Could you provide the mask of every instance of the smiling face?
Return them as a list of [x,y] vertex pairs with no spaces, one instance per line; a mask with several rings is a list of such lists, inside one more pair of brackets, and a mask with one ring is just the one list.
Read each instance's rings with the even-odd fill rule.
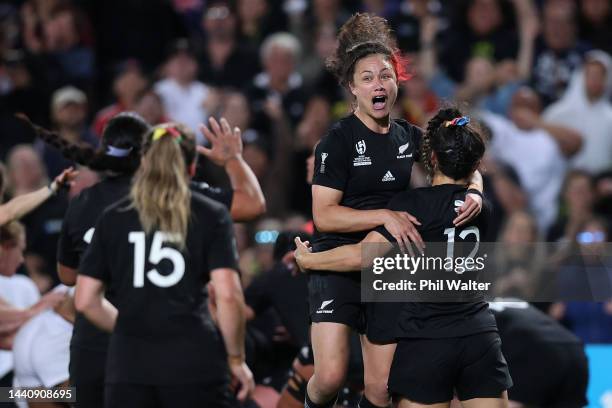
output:
[[388,118],[397,96],[398,90],[398,85],[394,69],[389,58],[381,54],[373,54],[360,59],[356,64],[352,80],[350,84],[350,91],[356,97],[357,107],[358,110],[376,120]]

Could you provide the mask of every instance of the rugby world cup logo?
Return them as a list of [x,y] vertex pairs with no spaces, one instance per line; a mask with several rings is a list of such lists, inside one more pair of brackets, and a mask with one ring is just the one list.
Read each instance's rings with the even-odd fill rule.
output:
[[364,140],[360,140],[356,145],[356,150],[358,154],[363,155],[366,151],[366,145]]

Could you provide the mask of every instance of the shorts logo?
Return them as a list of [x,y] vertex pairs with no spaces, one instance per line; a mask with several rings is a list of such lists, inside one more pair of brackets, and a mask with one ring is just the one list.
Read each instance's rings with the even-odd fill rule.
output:
[[386,182],[395,181],[395,178],[390,171],[387,171],[383,178],[382,179],[383,182]]
[[321,306],[319,308],[316,312],[318,314],[329,314],[333,313],[333,309],[330,310],[325,308],[329,305],[335,300],[333,299],[329,300],[327,300],[322,302]]
[[328,156],[328,153],[324,153],[326,152],[322,153],[321,154],[321,160],[320,173],[324,173],[325,171],[325,161]]
[[363,155],[366,151],[366,145],[364,140],[360,140],[356,145],[356,150],[359,155]]

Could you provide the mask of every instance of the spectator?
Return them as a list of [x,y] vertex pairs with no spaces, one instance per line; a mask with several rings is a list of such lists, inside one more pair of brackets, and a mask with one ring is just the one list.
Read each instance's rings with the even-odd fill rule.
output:
[[302,76],[296,70],[296,66],[299,61],[301,52],[301,46],[295,37],[288,33],[276,33],[266,39],[261,47],[260,56],[264,71],[257,75],[248,93],[248,98],[252,105],[255,116],[254,121],[254,127],[265,130],[271,130],[277,112],[284,118],[288,120],[291,126],[296,126],[304,112],[306,99]]
[[[22,219],[27,231],[27,249],[25,260],[28,273],[37,285],[42,294],[59,283],[56,270],[56,249],[63,218],[67,207],[67,196],[63,191],[45,202]],[[48,184],[48,178],[42,161],[33,148],[27,144],[15,147],[10,153],[7,164],[9,176],[11,183],[13,197],[22,196],[40,189]]]
[[93,130],[96,136],[100,137],[108,121],[113,117],[119,113],[133,109],[138,98],[147,86],[147,80],[143,75],[140,66],[138,62],[134,60],[127,60],[117,66],[117,73],[113,81],[113,92],[117,101],[98,112],[94,120],[93,126]]
[[[51,103],[51,110],[52,120],[56,127],[58,132],[64,138],[75,144],[84,143],[92,144],[93,148],[97,146],[98,141],[86,124],[88,106],[86,94],[76,88],[70,86],[61,88],[54,92]],[[70,167],[73,163],[65,159],[61,153],[56,149],[47,145],[44,142],[40,141],[36,143],[36,147],[44,161],[49,176],[54,178],[61,173],[64,168]]]
[[269,0],[237,0],[237,15],[239,23],[238,27],[240,43],[252,50],[256,52],[260,47],[264,39],[273,33],[286,30],[286,16],[281,12],[275,12],[274,8]]
[[165,111],[171,120],[181,123],[197,134],[197,139],[201,143],[204,139],[199,130],[199,124],[204,123],[208,115],[205,105],[211,89],[197,80],[198,65],[194,55],[190,51],[188,43],[185,39],[177,41],[163,67],[163,79],[155,84],[155,91],[161,97]]
[[512,11],[508,5],[501,0],[470,0],[466,2],[453,2],[456,7],[456,18],[451,25],[452,33],[446,37],[441,47],[440,59],[448,74],[454,81],[460,81],[464,76],[464,68],[468,60],[477,56],[486,58],[493,61],[499,61],[516,58],[518,50],[518,42],[516,36],[511,28],[511,21]]
[[152,125],[159,124],[170,121],[166,115],[166,114],[162,100],[159,95],[152,88],[148,88],[143,91],[143,93],[139,96],[133,110],[145,119],[145,121]]
[[259,63],[256,53],[243,47],[237,39],[237,18],[228,1],[213,1],[209,5],[202,18],[202,25],[205,35],[205,40],[202,48],[199,62],[200,70],[200,79],[205,83],[215,87],[229,87],[242,90],[249,83],[259,70]]
[[583,144],[581,149],[571,160],[572,167],[586,170],[593,175],[612,168],[612,105],[609,100],[612,95],[612,60],[609,55],[602,51],[595,50],[588,52],[585,56],[585,62],[582,68],[575,71],[567,90],[562,99],[554,103],[547,108],[543,115],[546,120],[564,125],[579,131],[583,138]]
[[612,8],[609,0],[583,0],[579,2],[579,23],[580,33],[579,37],[587,42],[595,48],[604,50],[608,53],[612,53]]
[[595,186],[593,178],[586,172],[579,170],[574,170],[567,173],[562,192],[562,197],[565,212],[561,218],[554,224],[548,232],[547,241],[554,242],[559,240],[568,243],[572,241],[585,221],[594,216],[595,190]]
[[482,119],[492,132],[491,153],[494,158],[513,167],[517,173],[521,183],[528,195],[530,208],[537,221],[541,232],[546,231],[554,221],[557,214],[557,200],[567,167],[567,159],[575,154],[580,148],[581,136],[573,130],[551,123],[546,122],[540,117],[541,109],[540,100],[533,90],[525,87],[520,89],[514,94],[510,108],[510,120],[491,113],[483,113]]
[[542,36],[537,48],[533,71],[532,83],[537,93],[541,96],[544,106],[548,105],[562,96],[570,80],[573,71],[582,64],[584,54],[587,50],[587,46],[580,42],[577,37],[577,31],[573,3],[564,2],[558,4],[548,0],[544,5],[542,22],[543,28]]

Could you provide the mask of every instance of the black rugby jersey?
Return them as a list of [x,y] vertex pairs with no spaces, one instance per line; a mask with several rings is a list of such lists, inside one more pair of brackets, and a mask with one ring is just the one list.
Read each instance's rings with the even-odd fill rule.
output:
[[[313,184],[332,188],[344,192],[339,205],[361,210],[384,209],[395,194],[409,189],[412,166],[415,160],[419,160],[421,137],[421,130],[402,119],[393,119],[388,134],[382,134],[373,132],[353,114],[335,123],[318,145],[315,152],[315,165]],[[343,245],[356,243],[363,239],[369,231],[349,233],[316,233],[313,244],[314,251],[322,251]]]
[[[388,318],[395,321],[395,337],[428,338],[437,338],[458,337],[483,332],[497,330],[494,318],[485,301],[475,301],[473,302],[409,302],[398,304],[397,309],[402,308],[398,315],[388,314],[379,318]],[[448,242],[448,236],[444,231],[450,228],[454,229],[455,242],[463,241],[467,242],[475,241],[475,233],[466,234],[464,240],[460,238],[461,233],[469,228],[478,229],[480,237],[485,236],[490,212],[488,205],[483,205],[481,213],[467,224],[456,228],[453,222],[457,215],[456,208],[464,203],[467,189],[462,185],[444,184],[435,186],[415,189],[398,194],[390,201],[388,208],[397,211],[406,211],[415,216],[422,223],[417,228],[424,242]],[[382,226],[375,229],[391,242],[395,242],[395,238]]]
[[[95,223],[106,207],[128,196],[132,179],[131,175],[107,176],[98,183],[84,190],[70,201],[62,226],[57,251],[58,262],[70,268],[77,269],[82,256],[93,236]],[[93,325],[81,314],[77,313],[75,320],[73,334],[71,341],[71,347],[103,352],[107,351],[109,335]],[[217,201],[230,208],[233,196],[232,191],[214,187],[202,182],[190,182],[191,189]],[[106,296],[112,303],[112,293],[107,290]]]
[[206,311],[205,283],[209,281],[209,271],[218,268],[231,268],[237,270],[237,258],[231,219],[227,209],[215,201],[194,193],[191,199],[191,214],[185,248],[180,250],[158,231],[145,236],[136,210],[130,207],[129,197],[106,209],[98,221],[92,241],[85,253],[80,265],[80,273],[103,281],[113,294],[113,301],[119,312],[115,329],[111,337],[107,367],[107,382],[123,382],[158,385],[222,380],[227,374],[225,353],[221,337]]

